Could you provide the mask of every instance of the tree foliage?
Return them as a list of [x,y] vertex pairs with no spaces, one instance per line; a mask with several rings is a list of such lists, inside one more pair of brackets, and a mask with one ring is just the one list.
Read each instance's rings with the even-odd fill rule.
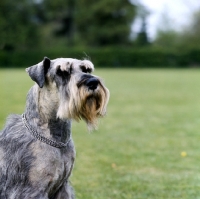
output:
[[72,45],[78,44],[82,44],[98,46],[118,44],[127,44],[129,41],[131,23],[132,23],[136,14],[136,7],[127,0],[102,0],[100,1],[90,0],[25,0],[0,0],[0,48],[15,48],[33,47],[37,44],[44,45],[42,46],[58,43],[61,45],[67,42]]
[[76,18],[77,30],[82,40],[84,40],[89,44],[102,46],[102,45],[125,44],[129,42],[130,31],[130,27],[132,22],[136,15],[136,7],[131,4],[129,0],[103,0],[99,1],[91,0],[80,0],[78,4],[77,3]]
[[190,22],[183,30],[182,35],[183,40],[182,38],[182,40],[184,43],[186,45],[191,48],[198,47],[200,48],[200,10],[197,10],[192,14]]
[[37,28],[37,22],[35,16],[35,5],[33,2],[25,0],[1,0],[0,3],[0,48],[6,49],[10,50],[18,46],[18,47],[22,48],[26,46],[27,45],[31,46],[36,44],[38,40],[39,32]]
[[166,49],[172,50],[173,49],[181,49],[181,50],[185,49],[200,48],[200,36],[199,38],[200,32],[200,10],[197,10],[192,13],[189,21],[188,24],[178,30],[175,29],[177,28],[173,26],[173,19],[170,18],[169,13],[164,13],[162,20],[160,24],[161,24],[157,31],[157,36],[154,42],[154,45],[162,47]]

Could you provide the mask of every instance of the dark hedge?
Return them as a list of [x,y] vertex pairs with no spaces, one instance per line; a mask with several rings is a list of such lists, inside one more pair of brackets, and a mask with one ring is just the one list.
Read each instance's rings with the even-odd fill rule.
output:
[[196,66],[200,65],[200,49],[187,50],[178,52],[178,51],[171,52],[164,50],[149,48],[151,49],[134,49],[126,48],[115,47],[111,48],[85,49],[74,49],[52,50],[44,50],[32,51],[34,50],[17,52],[14,51],[10,52],[0,51],[0,67],[27,67],[36,64],[42,60],[45,55],[51,59],[62,57],[68,57],[80,59],[88,58],[94,63],[96,67],[185,67]]

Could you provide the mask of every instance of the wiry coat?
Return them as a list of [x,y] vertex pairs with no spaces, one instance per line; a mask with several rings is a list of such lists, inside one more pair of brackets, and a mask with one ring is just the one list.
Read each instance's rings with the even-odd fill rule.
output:
[[[109,91],[103,84],[99,78],[90,74],[93,69],[93,64],[89,61],[84,61],[73,59],[68,59],[64,58],[52,60],[45,58],[42,62],[27,69],[30,77],[37,83],[30,90],[27,96],[25,115],[11,115],[8,119],[4,129],[0,133],[0,199],[74,199],[74,194],[69,182],[69,177],[72,171],[75,157],[75,151],[71,133],[71,119],[79,120],[81,118],[85,120],[89,129],[95,128],[96,124],[97,118],[105,114],[109,96]],[[33,131],[51,141],[59,143],[65,147],[55,147],[47,142],[40,141],[41,139],[34,135]]]
[[[71,139],[66,148],[59,149],[42,142],[33,137],[23,124],[21,115],[11,115],[8,119],[5,128],[0,134],[0,199],[64,199],[73,198],[73,192],[68,182],[69,177],[72,169],[75,156],[75,152],[70,129],[71,125],[71,121],[58,121],[51,122],[45,131],[51,131],[51,137],[64,143],[66,140]],[[36,106],[32,100],[31,107],[27,107],[27,117],[33,117],[35,113],[37,116],[37,110],[33,111]],[[33,89],[32,88],[28,96],[30,98],[34,96]],[[33,115],[28,116],[29,109]],[[37,124],[30,124],[36,128]],[[56,130],[60,128],[60,132]],[[37,130],[40,131],[40,130],[37,126]],[[44,133],[44,127],[43,129],[43,135]]]

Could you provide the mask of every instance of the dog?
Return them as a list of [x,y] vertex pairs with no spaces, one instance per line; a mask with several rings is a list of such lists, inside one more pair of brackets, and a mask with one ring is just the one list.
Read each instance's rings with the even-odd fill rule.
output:
[[12,115],[8,117],[5,127],[0,133],[0,199],[73,199],[75,198],[73,189],[70,184],[69,179],[73,168],[75,157],[75,150],[71,132],[71,124],[72,120],[78,121],[82,118],[86,123],[89,131],[97,128],[98,123],[98,119],[106,114],[106,110],[110,95],[109,91],[99,77],[92,75],[94,68],[93,63],[88,60],[81,60],[69,58],[60,58],[52,60],[46,57],[41,62],[26,69],[30,77],[35,83],[28,92],[27,96],[25,112],[21,115]]

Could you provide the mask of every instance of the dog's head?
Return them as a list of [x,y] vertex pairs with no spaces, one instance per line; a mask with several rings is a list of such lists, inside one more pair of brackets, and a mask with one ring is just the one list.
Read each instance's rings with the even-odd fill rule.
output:
[[68,58],[60,58],[52,60],[46,57],[45,57],[43,61],[37,64],[26,69],[31,79],[37,83],[41,91],[49,92],[49,96],[55,100],[55,98],[58,99],[57,113],[57,117],[61,119],[71,119],[80,120],[81,118],[85,120],[87,124],[89,129],[96,128],[98,118],[106,114],[106,109],[109,98],[109,91],[104,85],[102,81],[99,77],[92,75],[94,68],[93,64],[88,60],[80,60]]

